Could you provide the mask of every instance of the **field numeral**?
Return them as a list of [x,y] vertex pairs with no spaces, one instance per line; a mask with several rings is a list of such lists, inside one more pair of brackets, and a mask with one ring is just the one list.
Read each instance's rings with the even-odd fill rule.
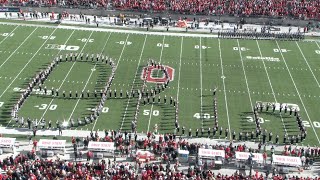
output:
[[[206,113],[204,113],[203,116],[204,119],[210,119],[211,118],[210,114]],[[195,113],[193,117],[197,119],[201,119],[200,113]]]
[[0,102],[0,106],[1,108],[4,104],[4,102]]
[[169,47],[169,44],[167,44],[157,43],[157,47]]
[[275,53],[280,53],[278,52],[285,53],[289,51],[290,50],[284,49],[273,49]]
[[2,33],[1,36],[8,37],[13,37],[14,35],[14,33],[9,34],[11,33]]
[[317,54],[320,54],[320,50],[315,50],[316,55]]
[[57,37],[55,36],[39,36],[41,39],[46,40],[48,39],[53,40]]
[[[249,121],[250,123],[254,122],[254,121],[253,117],[250,116],[246,117],[248,123]],[[259,122],[262,123],[266,123],[264,122],[269,120],[265,120],[261,117],[259,117]]]
[[107,107],[103,107],[101,112],[104,113],[108,113],[109,112],[109,108]]
[[115,42],[121,45],[127,44],[125,45],[131,45],[133,43],[129,41],[125,42],[127,41],[118,41],[120,42]]
[[[302,121],[302,122],[305,128],[306,127],[311,127],[309,121]],[[314,121],[312,122],[314,127],[319,128],[320,128],[320,122]]]
[[[153,116],[159,116],[160,113],[159,110],[153,110],[152,113]],[[143,115],[148,116],[150,115],[150,110],[144,110],[143,113]]]
[[[249,50],[244,47],[240,47],[240,51],[244,51]],[[239,47],[233,47],[234,52],[235,51],[239,51]]]
[[80,41],[86,43],[84,42],[89,42],[90,43],[94,42],[94,39],[89,39],[84,38],[80,39],[77,39]]
[[[201,49],[206,49],[211,47],[204,46],[201,46]],[[195,48],[196,49],[200,49],[200,46],[199,45],[195,45],[194,49]]]
[[[41,104],[39,108],[39,110],[45,110],[48,106],[48,104]],[[50,104],[49,110],[53,110],[51,111],[56,110],[57,106],[56,104],[52,104],[51,106]]]

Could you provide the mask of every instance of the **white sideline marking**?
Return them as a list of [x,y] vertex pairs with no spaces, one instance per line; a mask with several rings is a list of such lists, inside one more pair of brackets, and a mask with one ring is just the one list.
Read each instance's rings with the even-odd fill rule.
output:
[[[277,102],[278,102],[276,97],[274,91],[269,75],[266,67],[265,62],[266,61],[262,60],[265,71],[267,75],[268,81],[273,95],[276,103]],[[284,122],[282,115],[280,113],[280,116],[282,123],[284,129],[286,134],[287,134],[287,130],[285,125]],[[260,48],[258,40],[256,40],[257,46],[261,57],[262,57],[262,53]],[[285,95],[284,93],[283,95]]]
[[[143,52],[144,52],[145,44],[147,39],[147,35],[146,34],[145,38],[142,48],[140,55],[140,57],[138,61],[138,65],[137,66],[135,76],[138,72],[141,61]],[[129,96],[129,98],[127,102],[123,118],[121,123],[120,130],[121,131],[122,131],[123,125],[126,117],[127,111],[129,104],[129,102],[131,98],[131,96]],[[132,92],[135,82],[136,78],[134,78],[132,85],[130,89],[130,92]],[[128,85],[129,87],[129,84]]]
[[[160,55],[159,64],[161,64],[163,52],[165,39],[166,36],[163,36],[163,42],[162,43]],[[149,132],[152,115],[153,109],[153,103],[151,106],[149,120],[148,121],[148,125],[147,132]],[[158,71],[157,74],[158,77],[160,71]]]
[[[90,81],[92,75],[95,70],[95,68],[97,64],[97,61],[94,66],[91,70],[91,72],[82,90],[83,92],[87,86],[89,81]],[[81,99],[81,97],[79,97],[69,117],[67,120],[68,121],[70,121],[72,116],[73,116],[74,112],[77,107],[79,102]],[[109,35],[101,51],[100,56],[103,53],[106,46],[112,33],[109,33]],[[95,123],[97,120],[96,118],[96,120]]]
[[[31,36],[38,28],[38,27],[34,29],[24,40],[10,55],[0,66],[1,69],[3,65],[11,58],[22,45],[28,40]],[[1,45],[2,40],[0,43]],[[9,36],[8,34],[7,38]],[[43,46],[42,44],[41,48]]]
[[[225,105],[227,117],[228,124],[229,134],[228,132],[229,136],[229,139],[231,139],[231,131],[230,120],[229,116],[228,103],[226,93],[225,78],[222,78],[223,84],[225,101]],[[224,76],[223,62],[222,57],[222,53],[221,48],[220,39],[218,39],[219,47],[219,53],[221,68],[221,76]],[[238,91],[239,93],[241,92],[239,91]]]
[[283,54],[280,49],[281,49],[278,43],[278,41],[275,41],[282,57],[283,61],[284,62],[289,74],[295,88],[297,92],[297,96],[298,95],[302,105],[303,105],[303,107],[308,118],[310,124],[314,132],[319,143],[320,143],[319,137],[318,136],[316,132],[312,122],[311,121],[310,117],[304,104],[300,94],[295,83],[290,71],[289,67],[288,67],[285,59],[283,55]]

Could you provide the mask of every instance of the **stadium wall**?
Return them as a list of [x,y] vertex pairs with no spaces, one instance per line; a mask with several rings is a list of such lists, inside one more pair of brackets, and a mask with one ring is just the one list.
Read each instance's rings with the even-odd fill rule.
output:
[[234,23],[238,22],[243,18],[244,18],[246,24],[260,24],[288,26],[292,25],[293,26],[298,26],[305,27],[309,22],[314,23],[319,21],[311,20],[292,19],[282,18],[259,17],[234,17],[225,15],[221,16],[217,16],[211,15],[212,16],[204,15],[186,15],[164,12],[166,13],[159,13],[155,12],[151,13],[150,12],[130,11],[111,10],[99,9],[80,9],[55,7],[21,7],[22,10],[25,11],[51,12],[60,13],[66,11],[71,14],[79,14],[81,13],[86,15],[107,16],[117,16],[121,13],[127,16],[127,17],[147,16],[157,17],[158,16],[162,17],[166,17],[170,16],[173,20],[176,19],[176,20],[182,17],[186,17],[192,19],[195,17],[200,20],[209,19],[213,21],[219,19],[224,22]]

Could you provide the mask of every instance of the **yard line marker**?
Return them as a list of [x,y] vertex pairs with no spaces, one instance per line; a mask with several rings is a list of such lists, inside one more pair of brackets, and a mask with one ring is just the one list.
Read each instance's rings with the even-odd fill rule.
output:
[[[91,72],[82,90],[83,91],[85,90],[88,84],[88,83],[90,80],[96,66],[97,66],[97,62],[96,62],[92,70],[91,71]],[[81,97],[79,97],[69,117],[67,120],[68,121],[70,121],[74,113],[76,108],[77,108],[79,101],[80,103]],[[103,53],[107,43],[108,43],[110,37],[112,33],[110,33],[107,40],[104,45],[101,51],[100,56]],[[118,60],[117,67],[119,63],[119,62]],[[97,118],[95,122],[95,123],[97,122]],[[92,82],[91,83],[92,85]]]
[[[127,44],[129,36],[131,35],[129,33],[126,38],[125,42],[123,46],[123,48],[120,55],[116,65],[115,70],[116,71],[118,67],[123,54],[125,48]],[[93,131],[99,118],[99,115],[95,121],[94,125],[93,125],[92,129]],[[109,40],[110,36],[109,34],[109,36],[107,42]],[[103,50],[104,49],[106,45],[105,43]]]
[[252,112],[253,110],[253,105],[251,96],[249,87],[247,78],[244,66],[243,60],[242,53],[240,49],[240,46],[239,41],[237,38],[238,49],[240,56],[242,67],[245,79],[247,90],[250,102],[251,110]]
[[304,109],[307,116],[310,124],[314,132],[319,143],[320,143],[319,137],[318,136],[316,132],[312,122],[311,121],[310,117],[304,104],[298,89],[293,78],[289,68],[283,55],[282,50],[281,52],[280,47],[277,41],[276,42],[277,46],[280,52],[282,58],[284,62],[290,77],[296,90],[298,96]]
[[[203,108],[202,110],[203,104],[203,93],[202,89],[203,85],[202,82],[203,84],[202,79],[203,81],[202,74],[202,48],[199,48],[199,53],[200,51],[199,55],[200,71],[200,90],[201,88],[200,95],[200,117],[202,121],[202,129],[203,127],[204,123],[203,112]],[[199,47],[202,47],[202,43],[201,39],[202,40],[200,36],[200,42]]]
[[314,78],[319,88],[320,88],[320,84],[319,84],[318,80],[314,74],[306,58],[300,47],[298,43],[296,42],[297,47],[298,47],[300,52],[303,57],[303,59],[304,59],[306,63]]
[[[163,52],[165,39],[166,36],[163,36],[163,40],[160,54],[159,64],[161,64]],[[153,109],[153,103],[151,106],[149,119],[148,124],[148,130],[147,128],[148,131],[146,132],[149,132],[152,115]],[[157,77],[159,73],[159,72],[158,70]]]
[[[61,88],[65,81],[71,71],[73,67],[75,62],[74,62],[70,69],[69,70],[67,74],[63,80],[61,84],[58,88],[58,89],[62,89]],[[40,121],[44,116],[48,110],[52,103],[54,99],[52,98],[48,106],[47,107],[39,120]],[[66,40],[64,44],[66,44],[72,36],[74,34],[75,30],[70,34],[70,35],[67,40]],[[82,51],[78,54],[82,54],[81,53],[85,47],[87,43],[88,42],[86,42],[81,50]],[[92,31],[89,37],[90,38],[93,32]],[[63,50],[58,50],[60,51],[56,54],[58,54]],[[55,80],[52,81],[55,82]]]
[[[225,79],[227,78],[222,78],[223,86],[223,88],[225,103],[226,112],[228,124],[229,134],[228,132],[229,136],[229,139],[231,139],[231,132],[230,119],[229,114],[228,103],[227,99],[226,90]],[[221,46],[220,39],[218,39],[219,50],[219,54],[221,67],[221,76],[224,76],[223,62],[222,55]],[[240,94],[240,91],[239,92]]]
[[[139,73],[138,72],[142,57],[142,55],[144,51],[145,45],[147,38],[148,35],[146,35],[145,38],[142,48],[140,55],[140,57],[138,61],[138,63],[135,74]],[[122,119],[121,125],[120,127],[120,131],[122,131],[123,126],[127,113],[127,111],[129,106],[129,102],[131,98],[131,96],[129,96],[126,106],[123,118]],[[134,79],[130,89],[130,92],[132,92],[136,79],[135,77]]]
[[21,25],[17,25],[5,38],[0,41],[0,45],[1,44],[9,37],[11,37],[11,34]]
[[[266,67],[265,62],[262,57],[263,57],[260,47],[258,40],[256,40],[256,42],[260,55],[260,56],[262,60],[263,64],[268,80],[272,93],[274,97],[274,99],[277,103],[278,102],[276,97],[274,91],[270,78],[269,74]],[[282,123],[284,129],[286,134],[287,134],[287,130],[282,116],[280,113],[280,116]]]
[[[15,77],[12,81],[2,93],[0,96],[0,99],[4,94],[11,86],[18,77],[29,64],[33,59],[35,56],[36,55],[32,56],[29,60],[20,71]],[[37,54],[45,44],[48,40],[48,39],[46,40],[45,41],[36,52],[35,54]],[[50,36],[55,32],[58,28],[55,28],[52,32]],[[8,124],[12,121],[10,120]],[[33,33],[35,31],[34,29]],[[1,67],[3,64],[0,66]]]
[[[3,92],[0,96],[0,99],[4,94],[7,90],[8,90],[18,77],[28,65],[33,59],[35,56],[41,49],[49,39],[46,39],[42,45],[40,47],[35,53],[29,60],[25,65],[15,77],[12,81]],[[50,36],[57,30],[59,26],[57,26],[52,32],[50,35]],[[6,127],[8,127],[10,124],[12,120],[10,120],[7,125]]]
[[[10,55],[0,66],[0,68],[11,58],[22,45],[28,40],[31,36],[38,28],[35,28],[24,40]],[[42,44],[41,48],[43,46]]]

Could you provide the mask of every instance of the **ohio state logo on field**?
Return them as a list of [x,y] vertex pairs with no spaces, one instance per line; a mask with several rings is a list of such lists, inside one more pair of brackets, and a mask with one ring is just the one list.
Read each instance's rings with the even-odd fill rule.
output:
[[168,66],[160,65],[162,66],[155,66],[149,65],[151,66],[144,67],[141,77],[141,78],[143,81],[145,76],[147,82],[152,83],[164,83],[168,80],[173,81],[174,77],[174,70],[172,67]]

